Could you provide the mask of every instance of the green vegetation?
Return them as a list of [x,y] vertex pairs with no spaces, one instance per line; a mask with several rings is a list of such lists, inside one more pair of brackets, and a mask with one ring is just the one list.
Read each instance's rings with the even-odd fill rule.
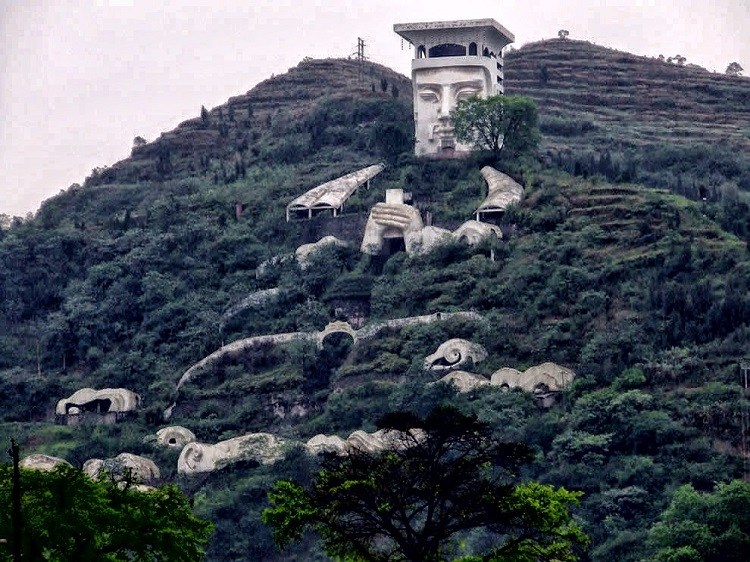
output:
[[283,547],[294,541],[300,541],[306,528],[313,528],[321,535],[326,553],[338,559],[376,561],[438,561],[460,554],[459,539],[470,531],[482,530],[489,535],[485,540],[493,547],[480,559],[525,561],[544,560],[574,561],[578,559],[572,548],[586,545],[587,538],[568,513],[569,506],[577,504],[580,494],[532,482],[516,484],[519,468],[531,460],[531,450],[521,443],[501,443],[493,439],[489,426],[450,407],[438,407],[423,419],[409,413],[392,413],[380,420],[379,428],[395,433],[396,448],[376,453],[355,449],[341,457],[333,455],[326,457],[307,490],[296,482],[280,481],[269,494],[271,506],[262,513],[262,519],[273,527],[275,540]]
[[[361,89],[309,97],[323,81],[273,82],[280,91],[294,93],[286,106],[268,92],[227,107],[213,110],[178,135],[184,146],[167,137],[139,147],[130,161],[99,171],[82,186],[73,186],[45,203],[34,217],[0,221],[0,443],[15,436],[25,453],[60,455],[79,467],[89,458],[109,458],[125,451],[155,459],[166,481],[178,484],[194,501],[196,515],[215,524],[216,530],[206,549],[208,561],[329,559],[312,533],[280,553],[260,515],[276,480],[294,481],[308,491],[324,462],[295,447],[275,466],[238,463],[196,478],[176,475],[178,451],[154,447],[152,435],[165,424],[161,413],[176,400],[170,424],[185,425],[207,444],[261,430],[302,442],[321,432],[345,437],[358,428],[373,432],[385,411],[409,411],[424,419],[436,406],[450,405],[488,425],[499,442],[525,442],[535,453],[516,481],[585,493],[569,511],[592,542],[583,560],[633,562],[653,558],[664,548],[685,549],[677,537],[660,538],[676,490],[688,485],[702,498],[743,475],[739,424],[748,399],[740,392],[738,368],[750,345],[750,182],[750,162],[729,125],[721,125],[730,139],[723,145],[713,126],[678,96],[665,98],[696,122],[689,128],[680,120],[681,142],[664,142],[664,129],[649,111],[672,111],[659,96],[622,98],[591,88],[565,86],[557,59],[545,58],[548,94],[541,95],[536,58],[521,82],[538,104],[543,138],[538,162],[483,154],[463,160],[416,160],[411,154],[412,117],[407,83],[398,81],[399,98],[376,87],[383,75],[374,69]],[[499,220],[506,238],[472,247],[453,242],[421,256],[368,257],[353,247],[322,249],[303,269],[290,256],[296,247],[330,232],[353,239],[371,206],[390,188],[403,188],[436,226],[455,227],[472,217],[486,190],[478,171],[485,163],[498,166],[525,185],[525,197]],[[491,387],[460,394],[423,369],[423,357],[454,336],[484,345],[489,359],[466,369],[486,377],[504,365],[522,370],[547,360],[575,369],[576,381],[550,409],[541,409],[530,394]],[[329,337],[321,350],[311,344],[260,345],[205,368],[176,393],[181,373],[224,344],[255,335],[321,329],[327,322],[361,314],[370,322],[445,311],[475,311],[480,320],[459,319],[383,330],[352,345],[349,337]],[[136,416],[116,425],[54,425],[54,403],[82,387],[121,387],[139,392],[144,402]],[[347,202],[342,218],[285,222],[284,205],[307,188],[383,159],[387,169]],[[683,90],[739,108],[747,90],[739,79],[710,76]],[[483,531],[467,531],[455,556],[490,552],[501,542]],[[705,545],[742,535],[706,520]],[[608,70],[615,62],[592,60],[598,80],[617,82]],[[582,49],[581,41],[553,41],[559,49]],[[271,297],[248,298],[270,288],[279,288]],[[336,61],[318,61],[327,67],[336,78]],[[514,82],[509,60],[506,87]]]
[[[145,562],[193,562],[202,558],[212,530],[212,524],[194,516],[187,498],[175,485],[169,485],[147,491],[140,491],[131,483],[120,484],[107,479],[95,481],[78,469],[62,465],[49,472],[38,470],[22,470],[20,484],[22,492],[22,555],[24,560],[52,560],[62,562],[81,562],[135,560]],[[12,472],[10,465],[0,465],[0,505],[11,506]],[[12,526],[10,508],[0,510],[0,537],[10,539]],[[0,559],[11,561],[9,541],[0,544]]]
[[539,141],[537,108],[533,100],[528,97],[495,95],[484,99],[476,97],[459,101],[457,108],[450,113],[457,139],[479,150],[489,150],[497,157],[520,158],[534,151]]

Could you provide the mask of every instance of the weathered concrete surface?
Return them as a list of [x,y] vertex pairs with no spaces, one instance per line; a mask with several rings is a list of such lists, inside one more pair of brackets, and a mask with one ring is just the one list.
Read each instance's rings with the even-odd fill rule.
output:
[[485,239],[494,237],[499,240],[503,238],[502,230],[497,226],[475,220],[468,220],[456,229],[453,233],[454,238],[471,246],[476,246]]
[[107,459],[90,459],[85,462],[83,466],[83,472],[95,479],[106,473],[117,481],[121,481],[131,478],[133,482],[143,484],[150,484],[160,479],[160,471],[157,465],[153,461],[148,458],[128,453],[122,453],[113,458]]
[[476,211],[476,219],[481,221],[482,215],[503,213],[509,205],[520,202],[523,196],[523,187],[507,175],[489,166],[485,166],[480,172],[487,183],[488,189],[488,195]]
[[33,469],[47,471],[51,471],[59,465],[63,465],[72,466],[69,462],[61,458],[43,454],[33,454],[25,457],[20,461],[19,466],[22,468]]
[[108,388],[97,390],[90,388],[84,388],[75,392],[69,397],[58,401],[55,412],[58,415],[78,414],[89,411],[100,413],[118,413],[135,411],[140,403],[139,395],[127,389],[119,388]]
[[316,242],[308,244],[304,244],[298,247],[295,252],[295,256],[302,269],[305,269],[309,263],[309,256],[320,249],[329,246],[339,246],[344,247],[348,245],[345,241],[339,239],[333,236],[325,236]]
[[178,460],[178,472],[182,474],[193,474],[213,471],[233,462],[244,460],[250,460],[263,464],[271,464],[282,458],[288,441],[271,434],[265,433],[252,433],[213,444],[209,444],[196,442],[190,443],[184,447]]
[[449,384],[453,384],[460,393],[467,392],[490,385],[490,380],[480,375],[460,370],[458,371],[452,371],[437,382]]
[[172,448],[182,448],[189,443],[194,442],[196,438],[195,434],[187,428],[180,426],[168,426],[157,431],[156,436],[156,442],[160,445]]
[[424,364],[425,369],[437,371],[443,371],[457,368],[463,366],[470,360],[475,364],[480,362],[487,358],[487,353],[483,346],[474,343],[464,339],[456,338],[446,341],[437,348],[436,352],[426,357]]
[[522,373],[514,368],[504,367],[492,374],[491,383],[497,386],[505,386],[509,388],[520,388],[529,392],[559,392],[565,389],[575,377],[575,373],[571,370],[551,362],[547,362],[531,367]]
[[360,187],[365,184],[369,186],[369,182],[386,167],[382,164],[376,164],[350,173],[312,188],[304,194],[296,198],[287,205],[286,216],[288,222],[292,217],[301,218],[311,218],[317,213],[330,210],[335,217],[342,209],[345,201]]
[[415,243],[420,242],[419,234],[424,226],[423,222],[418,210],[410,205],[403,203],[403,190],[388,190],[385,203],[376,203],[370,213],[361,245],[361,252],[373,255],[381,254],[385,240],[402,238],[404,241],[407,253],[415,253]]

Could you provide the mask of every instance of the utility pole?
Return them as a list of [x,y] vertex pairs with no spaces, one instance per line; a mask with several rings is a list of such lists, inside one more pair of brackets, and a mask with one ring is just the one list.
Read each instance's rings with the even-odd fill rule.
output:
[[20,450],[18,445],[15,440],[11,438],[11,449],[7,452],[11,455],[13,468],[12,483],[12,511],[11,515],[12,525],[12,558],[13,562],[22,562],[21,527],[21,498],[20,475],[19,460]]
[[362,81],[364,61],[366,60],[365,53],[365,43],[364,38],[358,37],[357,50],[356,54],[358,66],[358,79],[360,83]]
[[746,481],[750,478],[750,474],[748,470],[750,462],[750,453],[748,450],[747,438],[748,428],[748,390],[750,375],[750,358],[744,358],[740,364],[742,390],[741,397],[741,439],[740,448],[743,461],[743,476]]

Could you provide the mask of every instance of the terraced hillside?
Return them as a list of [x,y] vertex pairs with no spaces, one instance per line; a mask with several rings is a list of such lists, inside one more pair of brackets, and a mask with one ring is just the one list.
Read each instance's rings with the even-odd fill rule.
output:
[[[685,145],[720,143],[729,150],[750,150],[750,78],[729,76],[709,72],[699,67],[684,66],[614,50],[583,41],[557,39],[528,44],[506,56],[506,93],[528,95],[537,102],[545,131],[545,141],[548,146],[592,146],[592,141],[601,142],[602,147],[635,147],[663,143],[673,143]],[[565,130],[561,122],[573,123],[578,121],[578,129]]]

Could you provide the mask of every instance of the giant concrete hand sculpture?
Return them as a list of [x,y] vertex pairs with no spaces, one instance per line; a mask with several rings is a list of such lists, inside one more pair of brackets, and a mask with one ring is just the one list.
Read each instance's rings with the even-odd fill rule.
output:
[[463,366],[469,360],[476,364],[486,359],[487,353],[483,346],[476,344],[464,339],[457,338],[448,340],[439,346],[436,352],[426,357],[424,364],[424,368],[428,370],[441,371],[449,370]]
[[380,254],[386,239],[403,239],[407,252],[414,252],[414,243],[420,240],[419,234],[424,225],[418,210],[412,206],[404,203],[403,190],[397,189],[391,189],[386,191],[386,202],[376,204],[372,209],[366,225],[361,247],[363,253],[375,255]]

